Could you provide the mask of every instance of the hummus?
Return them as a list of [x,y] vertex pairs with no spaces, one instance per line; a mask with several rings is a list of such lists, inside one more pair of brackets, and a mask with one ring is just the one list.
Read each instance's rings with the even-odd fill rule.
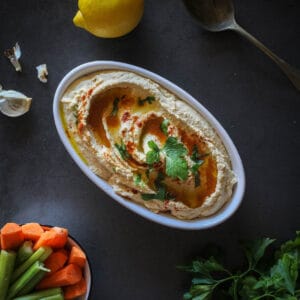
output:
[[211,215],[217,212],[231,197],[236,178],[231,168],[231,163],[222,141],[204,117],[185,102],[155,82],[134,73],[114,70],[105,70],[82,77],[71,84],[61,99],[61,112],[66,131],[74,148],[92,171],[109,183],[118,194],[132,201],[136,202],[157,213],[161,212],[170,213],[174,216],[181,219],[192,219]]

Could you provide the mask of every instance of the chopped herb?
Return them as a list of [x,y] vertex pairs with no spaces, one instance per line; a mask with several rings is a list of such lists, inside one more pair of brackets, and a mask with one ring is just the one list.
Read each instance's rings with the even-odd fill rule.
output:
[[127,160],[131,157],[126,148],[126,146],[122,140],[120,145],[116,143],[115,142],[115,147],[116,147],[119,153],[123,160]]
[[155,97],[153,96],[147,96],[147,97],[143,99],[139,98],[138,99],[138,104],[139,106],[143,106],[147,101],[148,104],[152,104],[153,101],[155,101]]
[[155,163],[159,162],[160,158],[160,150],[156,143],[152,140],[151,139],[148,143],[148,145],[151,150],[149,150],[146,154],[146,160],[147,164],[152,165]]
[[113,108],[111,114],[111,116],[116,116],[118,112],[118,105],[120,101],[121,100],[117,97],[116,97],[113,102]]
[[195,187],[201,186],[200,185],[201,183],[199,171],[199,167],[205,162],[203,160],[199,160],[198,163],[196,163],[191,167],[191,171],[194,176],[195,183]]
[[164,119],[163,122],[162,122],[160,127],[163,133],[167,136],[168,134],[168,129],[169,123],[170,123],[168,119]]
[[187,150],[184,145],[177,140],[177,138],[173,137],[168,137],[166,143],[163,148],[162,151],[165,153],[166,157],[166,174],[171,177],[174,178],[178,178],[182,180],[186,180],[188,176],[188,165],[186,159],[183,157],[187,154]]
[[159,172],[155,181],[155,186],[157,190],[157,193],[153,194],[141,194],[142,199],[146,201],[152,200],[155,199],[163,201],[169,199],[174,198],[166,191],[166,187],[164,183],[163,182],[164,178],[164,174],[160,172]]
[[76,127],[78,124],[78,104],[75,104],[72,109],[73,109],[73,115],[76,120]]
[[206,153],[202,154],[199,153],[197,145],[194,145],[193,148],[191,158],[193,161],[197,163],[201,161],[202,163],[202,159],[209,155],[210,155],[210,153]]
[[134,174],[134,183],[136,186],[140,186],[142,183],[142,178],[141,174],[137,173],[139,174]]

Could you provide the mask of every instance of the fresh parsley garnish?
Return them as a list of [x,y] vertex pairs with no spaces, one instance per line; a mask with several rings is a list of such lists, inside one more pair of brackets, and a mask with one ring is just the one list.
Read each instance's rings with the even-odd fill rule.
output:
[[163,173],[159,172],[155,181],[155,185],[157,192],[154,194],[141,194],[142,199],[146,201],[147,201],[155,199],[159,200],[164,201],[164,200],[173,199],[172,195],[171,195],[166,191],[166,187],[163,181],[165,177]]
[[168,136],[168,127],[170,123],[168,119],[164,119],[163,122],[162,122],[160,127],[163,133],[167,136]]
[[188,165],[186,159],[183,157],[187,154],[187,150],[183,144],[179,142],[176,137],[168,137],[164,146],[161,150],[154,141],[149,141],[148,144],[151,150],[146,153],[146,161],[150,166],[160,161],[160,152],[165,153],[166,174],[172,178],[177,178],[182,180],[186,180],[188,176]]
[[134,174],[134,184],[137,186],[141,186],[142,182],[142,178],[141,174],[137,173],[139,174]]
[[122,144],[115,143],[115,147],[116,147],[119,153],[123,160],[127,160],[131,157],[126,148],[126,146],[122,140],[121,143]]
[[261,238],[251,242],[244,243],[243,246],[248,265],[245,269],[232,272],[226,268],[217,259],[212,256],[207,259],[198,259],[193,261],[191,265],[178,267],[182,270],[193,273],[194,277],[189,292],[185,293],[183,298],[187,300],[207,300],[212,299],[257,300],[261,299],[290,300],[295,300],[300,299],[300,282],[299,278],[300,260],[300,231],[297,231],[295,240],[291,240],[281,245],[281,247],[271,255],[272,252],[265,254],[268,247],[276,240],[268,238]]
[[159,162],[160,158],[160,150],[156,143],[152,140],[151,139],[148,143],[148,145],[151,150],[149,150],[146,154],[146,160],[147,164],[152,165],[155,163]]
[[111,116],[116,116],[118,112],[118,105],[120,101],[121,100],[117,97],[116,97],[113,102],[113,108],[111,114]]
[[203,158],[210,154],[209,153],[201,154],[199,153],[197,145],[194,145],[192,151],[191,159],[195,164],[191,167],[191,171],[194,176],[195,187],[197,187],[201,185],[200,175],[199,172],[199,168],[204,162]]
[[76,120],[76,125],[78,125],[78,104],[75,104],[72,109],[73,111],[73,115]]
[[168,137],[164,146],[161,150],[165,153],[166,159],[166,174],[172,178],[178,178],[182,180],[186,180],[188,177],[188,165],[186,159],[183,157],[187,154],[187,150],[184,145],[180,142],[179,142],[177,138],[173,137]]
[[201,185],[200,175],[199,172],[199,167],[205,162],[199,160],[198,162],[194,164],[191,168],[191,171],[194,176],[195,187],[197,187]]
[[140,106],[142,106],[146,103],[151,104],[153,104],[151,103],[155,101],[155,97],[153,96],[147,96],[147,97],[143,99],[139,98],[138,99],[138,105]]

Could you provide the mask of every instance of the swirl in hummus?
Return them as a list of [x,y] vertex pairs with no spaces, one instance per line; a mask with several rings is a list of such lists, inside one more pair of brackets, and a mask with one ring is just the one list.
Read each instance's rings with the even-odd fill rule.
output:
[[236,178],[232,170],[229,157],[221,140],[214,130],[204,118],[188,104],[155,82],[134,73],[115,70],[105,70],[82,77],[71,84],[61,99],[62,117],[65,125],[65,129],[75,149],[92,171],[105,180],[114,188],[115,192],[126,198],[141,204],[154,212],[168,212],[179,219],[192,219],[211,215],[218,211],[231,197]]

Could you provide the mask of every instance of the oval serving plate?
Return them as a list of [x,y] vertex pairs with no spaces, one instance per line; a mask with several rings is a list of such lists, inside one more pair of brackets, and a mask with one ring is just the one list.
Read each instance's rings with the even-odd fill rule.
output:
[[[160,224],[171,227],[189,230],[199,230],[215,226],[223,222],[231,216],[238,208],[242,200],[245,188],[245,175],[241,159],[235,146],[226,131],[210,112],[194,98],[189,94],[179,87],[166,79],[154,73],[142,68],[132,65],[124,63],[112,61],[93,61],[79,66],[70,71],[62,80],[58,86],[54,96],[53,111],[55,123],[59,136],[65,147],[75,162],[88,178],[111,197],[122,205],[145,218]],[[60,101],[64,93],[70,84],[77,79],[83,76],[101,70],[120,70],[133,72],[150,79],[156,82],[186,102],[201,114],[211,125],[222,140],[231,160],[232,168],[237,178],[237,182],[234,188],[232,198],[223,208],[213,215],[208,217],[191,220],[181,220],[166,214],[157,214],[140,205],[125,199],[115,193],[112,187],[105,181],[92,172],[86,164],[81,159],[72,146],[66,134],[60,115]]]

